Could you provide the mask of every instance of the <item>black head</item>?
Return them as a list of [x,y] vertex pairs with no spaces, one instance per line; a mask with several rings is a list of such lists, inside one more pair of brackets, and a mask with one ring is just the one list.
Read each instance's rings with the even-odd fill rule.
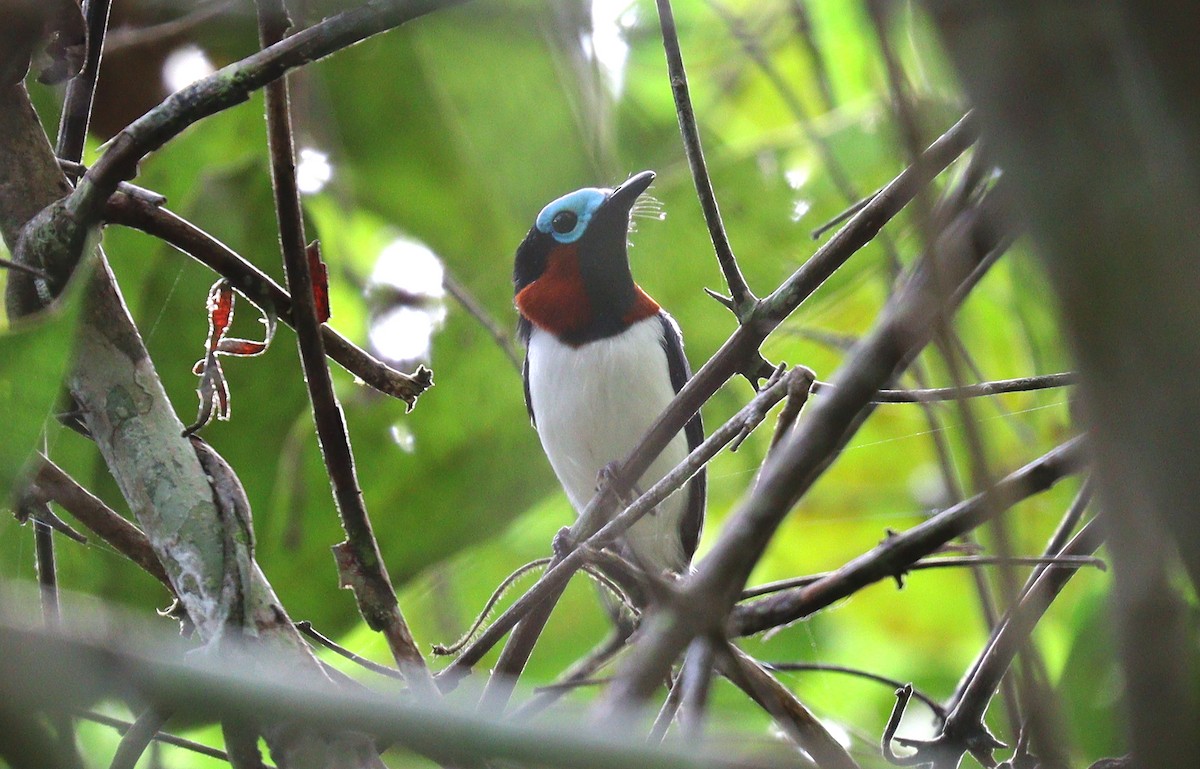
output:
[[554,200],[541,211],[516,253],[513,280],[523,318],[558,334],[568,341],[579,343],[619,333],[628,325],[629,313],[644,296],[633,281],[628,262],[627,243],[630,211],[638,198],[652,183],[656,174],[648,170],[635,175],[614,189],[584,188]]

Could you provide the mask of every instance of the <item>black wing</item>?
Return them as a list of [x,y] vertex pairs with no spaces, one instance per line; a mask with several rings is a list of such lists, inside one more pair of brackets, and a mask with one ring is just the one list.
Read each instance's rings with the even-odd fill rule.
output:
[[[698,544],[703,523],[706,499],[706,471],[702,468],[691,480],[686,491],[688,497],[687,506],[682,523],[681,536],[685,557],[690,561]],[[659,311],[663,332],[663,346],[667,358],[671,383],[674,391],[678,393],[691,376],[691,371],[683,349],[682,335],[674,319],[665,311]],[[695,450],[703,441],[704,436],[701,416],[699,412],[686,424],[684,431],[689,451]]]
[[532,328],[531,322],[523,316],[518,319],[517,334],[518,338],[522,343],[526,351],[523,361],[522,372],[525,403],[531,423],[536,429],[536,422],[533,409],[529,381],[529,366],[528,349]]

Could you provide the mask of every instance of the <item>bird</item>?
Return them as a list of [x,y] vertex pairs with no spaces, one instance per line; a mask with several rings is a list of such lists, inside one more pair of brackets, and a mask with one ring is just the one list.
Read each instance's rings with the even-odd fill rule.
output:
[[[613,188],[583,188],[557,198],[544,207],[516,251],[513,276],[520,340],[526,345],[523,372],[525,400],[529,416],[552,467],[575,511],[580,514],[595,493],[600,473],[625,458],[691,376],[678,323],[633,280],[627,253],[632,208],[656,177],[652,171],[642,171]],[[702,470],[627,531],[620,551],[648,572],[684,574],[698,545],[704,514],[707,478]],[[644,491],[678,465],[704,439],[701,417],[696,413],[634,484]]]

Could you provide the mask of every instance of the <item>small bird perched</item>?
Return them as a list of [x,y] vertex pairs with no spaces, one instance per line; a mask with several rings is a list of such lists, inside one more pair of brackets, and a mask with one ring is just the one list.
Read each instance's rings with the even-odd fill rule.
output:
[[[599,474],[610,464],[623,459],[691,376],[679,329],[673,318],[634,282],[628,262],[627,243],[631,209],[656,176],[644,170],[614,189],[584,188],[557,199],[544,207],[516,253],[514,272],[515,302],[520,314],[518,333],[526,347],[524,378],[526,405],[549,461],[577,512],[581,512],[594,494]],[[706,479],[703,470],[627,532],[625,541],[634,558],[645,568],[679,573],[686,569],[698,543],[705,507]],[[637,483],[643,491],[671,471],[704,437],[699,413],[671,441]]]

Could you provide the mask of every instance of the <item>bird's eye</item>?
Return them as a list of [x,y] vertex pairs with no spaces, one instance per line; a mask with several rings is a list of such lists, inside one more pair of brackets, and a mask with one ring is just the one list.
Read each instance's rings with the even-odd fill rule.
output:
[[575,227],[578,220],[578,216],[574,211],[564,210],[555,214],[551,221],[551,227],[556,232],[564,235],[570,233]]

